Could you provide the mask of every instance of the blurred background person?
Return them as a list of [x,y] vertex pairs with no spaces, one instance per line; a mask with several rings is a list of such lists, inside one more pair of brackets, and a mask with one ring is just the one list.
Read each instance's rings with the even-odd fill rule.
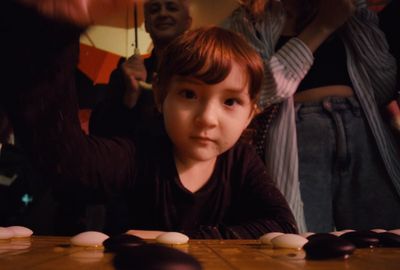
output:
[[392,0],[387,4],[383,10],[379,12],[380,26],[386,36],[390,50],[396,59],[398,69],[397,74],[397,88],[398,92],[396,101],[391,102],[388,107],[389,114],[389,118],[392,126],[397,133],[400,141],[400,111],[399,107],[400,103],[400,74],[399,70],[400,62],[400,45],[399,36],[400,32],[398,26],[400,23],[400,0]]
[[387,48],[384,35],[378,28],[376,14],[368,10],[366,1],[338,0],[243,0],[241,5],[225,23],[226,27],[243,34],[265,59],[265,82],[259,104],[262,110],[274,104],[279,104],[279,110],[264,140],[266,165],[292,208],[301,230],[324,232],[343,229],[395,228],[400,226],[400,197],[400,153],[393,134],[381,115],[381,111],[396,94],[395,85],[396,65]]
[[135,54],[121,64],[117,69],[113,71],[108,85],[109,91],[107,99],[97,106],[92,113],[89,125],[89,130],[91,134],[105,137],[116,136],[128,136],[135,132],[141,132],[145,136],[150,132],[158,132],[158,129],[154,130],[153,122],[157,114],[152,91],[148,89],[144,91],[138,81],[147,82],[150,86],[156,69],[159,57],[167,45],[174,39],[189,29],[192,23],[189,8],[189,0],[146,0],[144,3],[144,17],[145,29],[149,34],[153,42],[154,47],[149,57],[143,60],[139,54]]

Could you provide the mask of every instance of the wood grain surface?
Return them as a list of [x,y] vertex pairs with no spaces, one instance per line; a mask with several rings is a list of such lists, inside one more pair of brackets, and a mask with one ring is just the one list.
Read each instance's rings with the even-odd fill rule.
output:
[[[205,270],[246,269],[263,269],[268,270],[272,269],[289,270],[295,269],[326,270],[335,269],[374,270],[378,269],[395,270],[400,269],[400,248],[389,248],[357,249],[354,254],[347,259],[336,259],[316,261],[306,260],[304,250],[274,249],[261,245],[257,240],[192,240],[187,244],[173,247],[195,256],[202,264]],[[7,241],[0,241],[0,270],[31,269],[37,270],[52,269],[62,270],[67,269],[83,270],[88,269],[114,269],[112,265],[113,254],[104,253],[102,248],[86,248],[71,246],[67,237],[34,236],[28,239],[15,239]]]

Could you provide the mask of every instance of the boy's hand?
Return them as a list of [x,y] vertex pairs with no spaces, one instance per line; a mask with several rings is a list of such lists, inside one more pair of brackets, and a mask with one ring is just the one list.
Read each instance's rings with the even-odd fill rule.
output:
[[141,81],[145,81],[147,76],[147,72],[144,65],[142,57],[138,54],[134,54],[129,58],[122,65],[122,69],[124,74],[126,87],[124,95],[124,99],[123,102],[126,107],[131,108],[135,106],[140,95],[141,89],[139,82]]
[[122,8],[127,8],[128,2],[139,2],[142,0],[17,0],[27,6],[35,7],[39,12],[48,17],[59,19],[75,24],[84,26],[92,24],[98,20],[115,11]]

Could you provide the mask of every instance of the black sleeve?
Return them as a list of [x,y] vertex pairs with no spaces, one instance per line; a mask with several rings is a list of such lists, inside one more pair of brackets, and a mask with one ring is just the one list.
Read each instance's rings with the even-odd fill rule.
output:
[[74,77],[75,68],[77,61],[77,48],[79,36],[84,29],[71,24],[61,22],[41,16],[32,9],[24,7],[12,1],[7,1],[3,4],[0,25],[5,42],[0,42],[5,56],[1,65],[7,69],[1,73],[6,86],[0,89],[0,101],[9,115],[17,138],[36,166],[46,178],[56,180],[54,185],[61,190],[72,192],[79,187],[97,189],[105,194],[112,191],[124,189],[134,179],[135,171],[135,145],[131,140],[123,139],[101,139],[86,135],[82,132],[77,114],[78,110]]
[[273,182],[267,173],[263,163],[255,153],[247,156],[247,164],[249,167],[248,173],[243,183],[241,191],[240,201],[236,202],[236,208],[235,212],[237,212],[236,221],[232,224],[227,224],[221,227],[222,231],[222,235],[226,238],[258,238],[265,233],[272,232],[297,233],[297,227],[295,219],[286,200],[282,194],[275,186]]
[[222,223],[214,226],[202,226],[197,229],[184,232],[192,238],[203,239],[256,239],[266,233],[271,232],[297,233],[297,227],[295,219],[285,199],[279,190],[275,186],[272,180],[268,175],[264,165],[252,146],[243,144],[234,152],[233,161],[229,167],[233,170],[229,181],[233,181],[233,188],[230,211]]
[[257,238],[266,233],[271,232],[297,233],[297,227],[295,219],[284,197],[276,187],[270,176],[268,174],[264,165],[252,146],[243,144],[236,153],[238,162],[233,169],[235,176],[239,176],[236,181],[239,185],[236,192],[233,197],[234,198],[232,203],[233,213],[228,223],[221,225],[221,234],[226,238]]

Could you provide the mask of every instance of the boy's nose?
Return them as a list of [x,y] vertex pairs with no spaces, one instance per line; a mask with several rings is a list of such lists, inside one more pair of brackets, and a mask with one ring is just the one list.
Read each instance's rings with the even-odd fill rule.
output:
[[205,104],[200,107],[197,113],[195,120],[198,125],[206,127],[212,127],[216,126],[218,122],[217,115],[217,108],[210,104]]

